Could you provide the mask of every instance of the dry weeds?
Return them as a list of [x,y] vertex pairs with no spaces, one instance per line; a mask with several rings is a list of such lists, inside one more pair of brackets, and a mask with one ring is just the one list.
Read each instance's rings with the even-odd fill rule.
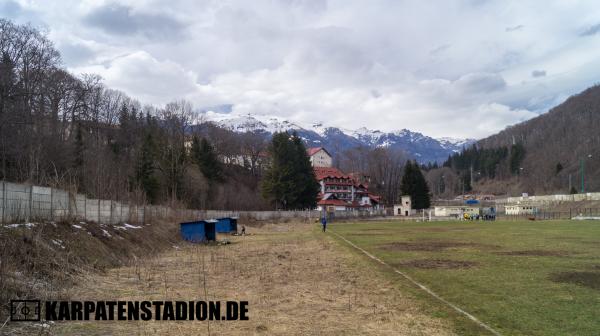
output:
[[157,321],[147,322],[72,322],[58,323],[49,330],[51,334],[62,335],[67,334],[105,335],[118,334],[141,335],[358,335],[437,335],[452,334],[446,322],[424,315],[414,300],[404,293],[381,273],[374,264],[342,247],[332,239],[317,231],[309,224],[271,224],[258,228],[247,228],[253,235],[242,237],[230,237],[232,244],[220,246],[205,246],[184,244],[153,259],[140,260],[134,265],[111,270],[102,276],[93,275],[84,280],[70,295],[73,300],[248,300],[250,321],[174,322]]

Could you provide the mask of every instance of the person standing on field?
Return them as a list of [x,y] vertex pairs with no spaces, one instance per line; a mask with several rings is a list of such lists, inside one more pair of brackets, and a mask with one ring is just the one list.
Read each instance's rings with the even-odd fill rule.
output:
[[326,232],[327,220],[325,216],[324,215],[321,219],[322,228],[323,232]]

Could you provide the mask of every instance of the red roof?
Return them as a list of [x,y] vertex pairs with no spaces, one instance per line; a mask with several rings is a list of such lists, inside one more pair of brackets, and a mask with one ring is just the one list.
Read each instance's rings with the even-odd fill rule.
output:
[[349,204],[345,201],[337,199],[329,199],[325,200],[320,200],[318,203],[318,205],[327,205],[344,206],[349,206]]
[[326,152],[330,157],[331,155],[325,148],[321,147],[310,147],[312,148],[308,148],[307,151],[308,156],[312,156],[318,152],[318,151],[322,150]]
[[379,195],[377,195],[369,193],[368,195],[371,200],[377,202],[375,203],[380,203],[381,201],[381,196]]
[[351,177],[348,175],[346,175],[338,169],[333,167],[314,167],[314,172],[317,179],[317,180],[321,180],[327,177],[336,178],[343,178],[348,179]]

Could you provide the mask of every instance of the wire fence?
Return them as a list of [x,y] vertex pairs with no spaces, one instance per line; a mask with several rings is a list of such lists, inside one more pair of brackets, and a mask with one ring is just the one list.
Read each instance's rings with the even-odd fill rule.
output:
[[600,208],[579,208],[575,207],[568,210],[559,210],[557,211],[549,209],[538,209],[534,212],[529,214],[520,214],[516,215],[508,214],[499,214],[497,219],[512,220],[551,220],[572,219],[578,217],[600,217]]

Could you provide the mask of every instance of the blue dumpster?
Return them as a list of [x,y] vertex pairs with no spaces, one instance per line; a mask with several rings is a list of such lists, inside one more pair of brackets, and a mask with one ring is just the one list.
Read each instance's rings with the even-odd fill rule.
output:
[[222,218],[217,218],[218,222],[216,225],[216,230],[218,233],[222,233],[237,232],[237,217],[224,217]]
[[216,240],[216,225],[217,221],[213,220],[197,220],[199,221],[186,222],[180,223],[180,232],[183,239],[192,242],[203,242],[207,241]]

